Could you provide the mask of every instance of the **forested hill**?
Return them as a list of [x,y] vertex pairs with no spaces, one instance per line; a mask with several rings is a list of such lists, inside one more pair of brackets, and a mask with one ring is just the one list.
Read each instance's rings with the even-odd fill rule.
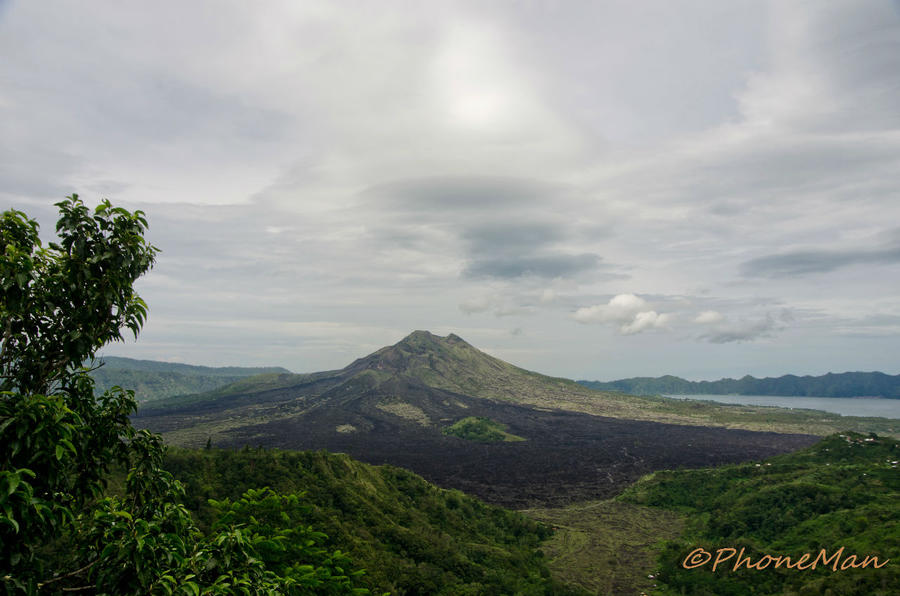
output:
[[[574,596],[582,592],[564,587],[551,578],[539,547],[552,530],[517,513],[491,506],[458,491],[439,489],[411,472],[391,466],[372,466],[353,460],[348,455],[323,452],[286,452],[274,450],[186,450],[170,448],[164,467],[187,486],[188,504],[204,529],[215,523],[218,514],[210,499],[239,499],[246,490],[267,486],[281,495],[301,495],[299,519],[326,534],[323,547],[349,554],[355,566],[367,569],[361,581],[374,594],[431,594],[436,595],[519,594],[550,596]],[[275,511],[270,519],[289,521],[285,511]]]
[[91,376],[95,379],[97,393],[101,393],[107,389],[116,385],[134,390],[138,400],[142,402],[180,395],[209,391],[230,384],[247,377],[262,374],[278,374],[289,373],[286,369],[278,367],[209,367],[157,361],[105,356],[99,358],[95,364],[102,362],[102,366],[92,371]]
[[676,394],[722,394],[839,397],[876,397],[900,399],[900,375],[891,376],[880,372],[846,372],[842,373],[830,373],[820,376],[805,376],[787,375],[775,378],[757,378],[747,375],[740,379],[727,378],[716,381],[703,381],[695,382],[669,375],[661,377],[637,377],[608,382],[590,381],[578,381],[583,385],[596,390],[617,391],[639,395]]

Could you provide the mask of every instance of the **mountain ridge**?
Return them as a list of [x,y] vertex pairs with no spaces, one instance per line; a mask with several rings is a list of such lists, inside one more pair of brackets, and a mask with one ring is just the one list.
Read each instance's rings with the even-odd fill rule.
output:
[[[546,411],[559,410],[624,419],[781,432],[825,435],[843,430],[896,432],[893,426],[878,419],[855,419],[822,412],[803,413],[784,409],[747,406],[737,407],[625,394],[619,389],[598,391],[584,384],[523,369],[482,352],[454,333],[443,337],[418,329],[394,344],[357,359],[341,369],[304,374],[274,374],[249,377],[205,393],[173,397],[143,404],[138,416],[205,414],[241,407],[254,409],[254,419],[293,417],[330,404],[356,399],[374,406],[379,399],[395,402],[403,390],[390,390],[387,381],[415,390],[418,395],[434,394],[428,404],[449,403],[448,410],[441,414],[435,412],[436,418],[462,418],[451,404],[460,402],[452,396],[459,395],[501,403],[508,403]],[[227,425],[238,424],[232,419]]]
[[637,395],[680,394],[721,394],[826,397],[878,397],[888,399],[900,399],[900,375],[888,375],[878,371],[862,372],[829,373],[817,376],[809,375],[800,376],[791,374],[774,377],[758,378],[747,374],[739,379],[725,378],[715,381],[690,381],[671,375],[656,377],[635,377],[607,382],[580,380],[579,384],[593,389],[609,391],[620,391]]
[[263,374],[280,374],[291,373],[286,369],[279,367],[212,367],[110,356],[100,356],[93,362],[86,362],[85,366],[93,367],[90,373],[95,382],[95,390],[98,395],[116,385],[134,390],[137,399],[142,403],[172,396],[210,391],[225,385],[232,384],[246,377]]

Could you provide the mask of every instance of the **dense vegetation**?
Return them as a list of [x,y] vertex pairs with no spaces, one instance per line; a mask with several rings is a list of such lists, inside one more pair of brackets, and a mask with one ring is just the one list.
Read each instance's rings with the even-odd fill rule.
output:
[[466,417],[447,427],[442,430],[443,434],[455,436],[471,441],[486,442],[522,441],[526,439],[510,433],[506,431],[506,425],[497,422],[485,417]]
[[329,536],[323,545],[330,551],[338,549],[349,554],[353,560],[368,570],[360,580],[374,592],[390,591],[394,594],[540,594],[569,593],[566,589],[553,585],[538,547],[551,531],[522,515],[485,504],[458,491],[440,490],[412,473],[392,466],[368,466],[341,454],[263,450],[174,450],[166,457],[165,468],[187,485],[188,507],[197,514],[201,527],[209,527],[219,515],[207,499],[235,498],[250,487],[268,486],[283,494],[303,494],[299,501],[309,507],[301,519]]
[[150,401],[173,396],[205,392],[228,385],[252,375],[288,373],[286,369],[278,367],[208,367],[174,363],[105,356],[98,359],[99,367],[93,369],[90,374],[94,380],[97,393],[101,394],[115,386],[126,387],[134,391],[136,399],[140,402]]
[[[0,350],[0,589],[3,593],[194,594],[344,594],[365,592],[354,587],[358,576],[345,556],[318,546],[326,536],[300,523],[304,510],[295,496],[252,490],[236,500],[213,503],[206,532],[200,531],[183,505],[184,487],[159,467],[165,450],[160,436],[134,429],[127,417],[137,409],[133,392],[115,387],[96,396],[93,381],[83,363],[108,342],[122,339],[125,328],[137,335],[146,316],[147,306],[134,291],[133,283],[153,265],[157,250],[143,239],[147,223],[140,211],[132,213],[103,201],[92,211],[75,194],[58,204],[57,241],[43,247],[37,223],[18,210],[6,210],[0,217],[0,319],[3,323]],[[107,483],[116,465],[126,471],[115,491],[107,489]]]
[[[662,593],[732,595],[759,594],[900,594],[900,519],[897,515],[900,498],[900,445],[896,439],[852,434],[833,435],[810,448],[794,454],[775,457],[763,462],[734,465],[713,469],[658,472],[643,479],[623,494],[623,501],[678,511],[688,516],[687,530],[679,540],[669,542],[660,560],[658,580],[666,585]],[[732,570],[736,557],[712,572],[709,565],[688,570],[681,565],[692,550],[701,547],[713,554],[718,548],[743,548],[755,563],[765,555],[786,555],[795,562],[805,553],[812,553],[811,561],[823,548],[829,557],[843,547],[841,565],[854,554],[860,563],[869,554],[891,562],[881,568],[851,569],[819,564],[816,570],[777,568]]]
[[589,381],[578,381],[583,385],[596,390],[617,391],[638,395],[656,395],[661,394],[682,395],[701,394],[724,395],[732,394],[749,395],[839,397],[878,397],[900,399],[900,375],[891,376],[880,372],[846,372],[837,374],[831,373],[820,376],[805,376],[787,375],[775,378],[757,378],[748,375],[738,379],[727,378],[716,381],[705,381],[693,382],[674,376],[629,378],[609,382]]

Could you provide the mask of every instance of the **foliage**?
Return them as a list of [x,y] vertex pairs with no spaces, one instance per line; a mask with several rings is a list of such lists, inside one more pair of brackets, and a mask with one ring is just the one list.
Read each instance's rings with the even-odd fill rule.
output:
[[33,585],[46,571],[37,557],[38,547],[59,536],[84,505],[100,496],[103,476],[112,462],[128,460],[129,446],[146,443],[147,434],[136,435],[126,418],[133,409],[133,396],[117,387],[94,401],[92,384],[79,365],[103,344],[122,338],[121,329],[126,326],[136,334],[146,315],[146,306],[132,288],[134,281],[153,265],[156,249],[145,242],[142,236],[146,223],[141,212],[130,213],[103,201],[92,214],[75,195],[57,204],[61,214],[56,229],[60,241],[43,248],[37,223],[18,211],[5,211],[0,222],[0,286],[0,318],[4,323],[0,362],[0,455],[3,467],[0,474],[7,486],[0,521],[0,564],[26,585]]
[[[674,593],[699,594],[743,594],[752,593],[807,594],[895,594],[900,592],[900,572],[894,563],[900,556],[900,521],[896,515],[900,494],[900,476],[897,462],[900,457],[900,444],[894,439],[848,433],[829,437],[809,449],[757,463],[727,466],[716,469],[658,472],[638,482],[621,497],[628,502],[676,510],[689,515],[688,530],[681,540],[669,542],[661,558],[659,578]],[[829,555],[844,546],[846,555],[877,555],[881,561],[892,559],[891,563],[880,569],[822,569],[801,571],[778,568],[731,571],[731,564],[712,573],[708,568],[686,569],[680,565],[690,551],[700,546],[711,552],[720,547],[746,548],[755,560],[766,554],[791,556],[795,560],[807,551],[815,556],[823,547]]]
[[443,429],[443,434],[455,436],[471,441],[484,442],[521,441],[526,439],[506,432],[506,426],[502,424],[484,417],[467,417],[460,420],[448,427]]
[[[143,238],[147,223],[140,211],[132,213],[104,201],[92,211],[74,194],[58,204],[60,215],[56,228],[59,241],[43,247],[36,222],[17,210],[5,211],[0,220],[0,321],[4,321],[0,349],[0,589],[6,593],[46,593],[81,591],[110,594],[232,593],[239,590],[249,594],[351,593],[355,575],[340,554],[326,556],[314,547],[323,537],[313,532],[259,524],[252,515],[257,511],[269,511],[276,494],[250,493],[239,503],[217,504],[223,514],[212,532],[203,536],[182,504],[183,486],[160,467],[164,452],[161,437],[133,429],[128,417],[136,408],[133,392],[114,387],[95,397],[93,381],[83,366],[103,344],[122,339],[125,327],[136,336],[146,316],[146,306],[133,289],[134,282],[153,265],[158,250]],[[119,495],[105,489],[110,468],[118,464],[128,471]],[[289,556],[309,556],[311,561],[275,565],[276,573],[265,564],[280,549]]]
[[552,581],[538,547],[551,533],[548,528],[517,513],[490,506],[458,491],[438,489],[413,473],[390,466],[369,466],[342,454],[255,449],[231,450],[189,450],[173,448],[168,454],[164,466],[187,485],[188,507],[196,513],[201,527],[215,526],[220,514],[209,505],[209,499],[233,498],[249,487],[267,485],[283,495],[304,491],[305,521],[329,536],[321,546],[346,553],[368,572],[359,580],[374,592],[389,591],[394,594],[564,594],[569,592]]

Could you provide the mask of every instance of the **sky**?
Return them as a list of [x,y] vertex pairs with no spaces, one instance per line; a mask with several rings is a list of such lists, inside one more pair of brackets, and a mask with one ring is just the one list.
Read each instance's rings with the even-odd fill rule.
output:
[[559,2],[276,1],[272,2],[0,1],[0,207],[23,210],[40,222],[45,239],[52,239],[56,201],[74,192],[93,205],[101,199],[148,214],[150,241],[162,250],[154,269],[136,284],[151,313],[139,338],[105,347],[106,354],[210,365],[279,365],[298,372],[337,369],[418,329],[461,336],[480,349],[524,368],[567,378],[600,380],[673,374],[692,379],[877,370],[900,374],[900,4],[891,0]]

